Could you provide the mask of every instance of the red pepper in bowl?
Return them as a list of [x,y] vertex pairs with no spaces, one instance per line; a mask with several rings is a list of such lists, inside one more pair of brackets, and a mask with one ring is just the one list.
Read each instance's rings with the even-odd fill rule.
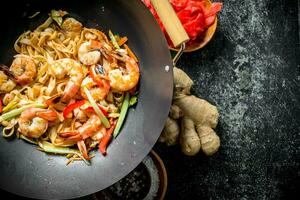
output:
[[[208,0],[169,0],[183,26],[190,38],[188,44],[192,43],[199,38],[201,38],[207,29],[214,23],[216,18],[216,14],[221,10],[223,4],[218,2],[216,3],[212,3],[209,7],[210,1]],[[158,22],[161,28],[164,33],[169,44],[169,46],[173,48],[173,45],[162,24],[158,16],[152,6],[149,0],[142,0],[146,6],[151,12]]]

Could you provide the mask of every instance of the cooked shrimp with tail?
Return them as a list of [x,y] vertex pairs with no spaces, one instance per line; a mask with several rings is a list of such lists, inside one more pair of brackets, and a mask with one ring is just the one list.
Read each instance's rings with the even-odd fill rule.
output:
[[79,48],[78,53],[78,57],[80,61],[81,62],[86,65],[92,65],[97,64],[100,59],[101,55],[100,50],[101,46],[100,42],[99,42],[95,40],[90,40],[90,41],[82,43],[80,47]]
[[32,58],[28,56],[24,55],[17,55],[14,60],[10,68],[10,70],[12,73],[17,83],[21,85],[25,85],[31,83],[34,79],[36,75],[36,65]]
[[57,119],[57,115],[56,112],[51,110],[38,108],[29,108],[22,112],[22,113],[18,121],[19,127],[18,131],[25,136],[32,138],[38,138],[46,132],[48,127],[48,123]]
[[118,91],[128,91],[134,88],[137,84],[139,80],[139,68],[137,62],[132,58],[128,56],[124,56],[124,59],[121,60],[125,63],[125,67],[119,66],[110,70],[108,75],[110,83],[110,86],[114,89]]
[[69,80],[68,81],[65,87],[64,92],[61,99],[63,102],[67,102],[74,96],[75,96],[80,87],[82,81],[84,77],[83,71],[81,65],[76,61],[72,59],[64,58],[66,59],[62,59],[55,61],[52,65],[52,67],[57,78],[60,79],[66,78]]

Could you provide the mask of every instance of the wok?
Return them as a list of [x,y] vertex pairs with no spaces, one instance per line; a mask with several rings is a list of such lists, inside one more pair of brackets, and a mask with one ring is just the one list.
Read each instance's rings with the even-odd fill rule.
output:
[[[125,123],[118,137],[108,147],[108,153],[105,157],[97,152],[89,167],[83,162],[76,162],[66,167],[66,157],[47,154],[36,150],[36,146],[27,143],[21,140],[15,139],[7,140],[0,136],[0,169],[1,175],[0,188],[15,194],[32,198],[63,199],[80,197],[99,191],[113,184],[125,176],[136,167],[149,152],[159,137],[169,110],[172,98],[173,84],[172,70],[166,70],[165,66],[173,65],[165,38],[151,14],[139,0],[93,0],[89,1],[83,0],[78,1],[70,0],[56,0],[46,1],[21,0],[17,1],[7,1],[3,4],[0,19],[1,23],[0,62],[10,66],[14,53],[13,44],[17,37],[26,30],[32,30],[44,21],[51,9],[61,9],[67,11],[86,26],[100,29],[106,32],[110,29],[114,32],[128,37],[130,46],[136,54],[139,59],[141,74],[139,89],[138,103],[135,108],[129,110]],[[32,19],[27,17],[38,11],[41,13]],[[181,41],[177,41],[177,45],[186,40],[185,38]]]

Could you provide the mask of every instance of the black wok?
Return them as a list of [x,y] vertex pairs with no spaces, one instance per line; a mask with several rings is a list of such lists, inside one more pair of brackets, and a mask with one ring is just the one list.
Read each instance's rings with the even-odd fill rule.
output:
[[[165,66],[172,66],[172,62],[167,44],[163,35],[151,14],[139,0],[80,0],[23,1],[6,1],[1,8],[1,21],[0,62],[10,66],[14,53],[13,44],[17,37],[25,30],[33,29],[43,22],[51,9],[58,9],[67,10],[71,15],[79,20],[86,26],[100,29],[107,32],[110,28],[113,32],[128,36],[130,46],[136,54],[140,61],[141,77],[139,85],[139,92],[138,103],[135,108],[129,110],[126,121],[119,136],[111,144],[108,149],[108,153],[106,157],[96,152],[96,156],[92,159],[91,166],[87,166],[84,162],[76,162],[66,167],[66,158],[62,156],[50,155],[36,150],[36,146],[17,139],[8,140],[0,137],[0,169],[1,175],[0,188],[18,195],[34,198],[62,199],[79,197],[93,193],[103,189],[118,181],[135,168],[149,152],[159,137],[171,103],[173,86],[172,70],[166,71]],[[27,17],[38,11],[42,13],[31,20]]]

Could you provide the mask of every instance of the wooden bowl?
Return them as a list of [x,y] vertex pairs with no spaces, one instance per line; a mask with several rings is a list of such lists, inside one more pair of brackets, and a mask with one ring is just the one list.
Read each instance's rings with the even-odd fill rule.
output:
[[[198,38],[190,44],[188,45],[186,45],[184,52],[190,52],[198,50],[204,47],[212,38],[215,32],[217,25],[217,16],[214,22],[211,26],[209,26],[205,33],[202,36],[202,38]],[[210,7],[212,3],[211,2],[210,0],[206,0],[205,3],[205,7]],[[174,51],[178,51],[179,49],[180,48],[176,48],[170,47],[170,49]]]
[[159,200],[163,200],[165,196],[167,189],[168,182],[167,173],[166,169],[163,162],[156,152],[153,150],[151,150],[150,154],[149,154],[153,161],[157,169],[159,177],[159,186],[156,198]]

